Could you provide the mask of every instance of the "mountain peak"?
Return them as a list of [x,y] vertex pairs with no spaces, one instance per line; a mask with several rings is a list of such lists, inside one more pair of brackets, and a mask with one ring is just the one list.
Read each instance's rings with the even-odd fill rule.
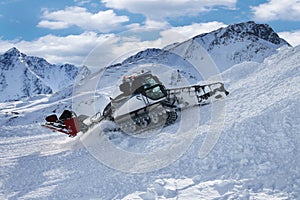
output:
[[229,25],[229,26],[213,31],[209,33],[200,34],[200,35],[194,37],[193,39],[199,39],[201,40],[205,38],[208,39],[207,37],[212,37],[214,41],[210,41],[212,46],[213,45],[235,43],[239,42],[243,40],[249,40],[247,41],[257,42],[258,40],[262,40],[274,45],[280,45],[278,46],[286,45],[291,46],[290,44],[283,39],[279,37],[277,33],[267,24],[258,24],[253,21],[248,21],[246,22],[238,23]]
[[289,45],[287,42],[280,38],[276,32],[267,24],[258,24],[253,21],[247,21],[249,22],[244,22],[230,25],[226,28],[225,29],[230,32],[236,32],[243,35],[252,35],[272,43],[278,45],[282,43],[285,43]]
[[17,56],[21,54],[21,53],[16,47],[12,47],[12,48],[5,52],[5,54],[9,54]]

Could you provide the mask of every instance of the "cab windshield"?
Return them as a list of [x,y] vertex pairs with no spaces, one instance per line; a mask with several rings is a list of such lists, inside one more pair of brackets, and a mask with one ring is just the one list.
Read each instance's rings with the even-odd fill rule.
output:
[[113,99],[117,100],[121,98],[126,97],[137,94],[142,94],[147,97],[153,100],[157,100],[166,96],[166,91],[164,87],[157,77],[152,75],[147,75],[143,76],[140,76],[136,78],[131,82],[124,82],[120,84],[118,90],[114,92]]
[[146,89],[145,90],[145,96],[153,100],[155,100],[165,97],[165,95],[163,91],[163,87],[160,85],[156,85],[156,86]]
[[156,100],[165,97],[165,90],[163,86],[162,86],[157,78],[152,76],[148,76],[144,78],[145,83],[143,85],[144,92],[145,96],[153,100]]

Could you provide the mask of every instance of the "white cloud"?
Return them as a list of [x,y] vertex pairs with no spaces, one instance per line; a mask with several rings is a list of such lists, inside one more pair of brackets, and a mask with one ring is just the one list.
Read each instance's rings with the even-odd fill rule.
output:
[[278,35],[282,38],[286,40],[287,42],[293,46],[295,46],[300,45],[300,30],[296,30],[298,31],[288,32],[279,32]]
[[139,13],[144,15],[148,18],[152,20],[159,21],[168,17],[187,16],[196,15],[200,13],[211,9],[216,6],[222,6],[231,9],[235,7],[237,0],[163,0],[165,1],[157,0],[101,0],[108,7],[116,9],[125,9],[133,13]]
[[28,41],[22,40],[16,41],[0,40],[0,52],[3,53],[9,49],[9,48],[16,47],[22,52],[28,55],[38,56],[45,58],[48,62],[56,64],[70,63],[72,64],[81,65],[85,58],[94,47],[98,44],[104,42],[114,36],[110,34],[97,34],[94,32],[85,32],[79,35],[70,35],[65,37],[61,37],[52,35],[47,35],[33,41]]
[[145,23],[145,27],[150,28],[164,28],[168,26],[169,25],[168,22],[164,21],[159,21],[148,19],[146,19]]
[[68,23],[61,21],[53,21],[43,20],[39,22],[38,27],[52,29],[64,29],[69,27],[70,25]]
[[[184,26],[173,27],[161,33],[163,36],[164,34],[166,38],[171,38],[173,34],[174,33],[175,33],[179,34],[186,38],[190,38],[203,33],[207,33],[220,28],[223,27],[227,26],[227,25],[221,22],[213,21],[214,22],[200,23],[194,23],[190,25]],[[175,37],[173,41],[176,41]]]
[[[94,32],[88,31],[78,35],[70,35],[65,37],[61,37],[52,35],[47,35],[33,41],[16,40],[12,41],[4,40],[0,40],[0,53],[3,53],[13,46],[17,47],[20,51],[28,55],[32,55],[42,57],[51,63],[57,64],[68,63],[79,65],[85,64],[95,70],[107,66],[113,62],[120,61],[125,58],[147,48],[161,48],[166,46],[175,42],[180,42],[202,33],[211,31],[218,28],[225,26],[225,24],[218,22],[208,22],[210,23],[191,24],[193,25],[178,27],[172,27],[168,29],[151,29],[138,27],[139,29],[124,32],[117,35],[113,34],[98,34]],[[89,56],[93,49],[97,49],[95,56]]]
[[91,4],[91,0],[74,0],[74,2],[78,5],[82,6],[86,4]]
[[67,7],[67,9],[50,12],[47,8],[43,12],[43,17],[42,15],[43,20],[38,23],[38,27],[53,29],[61,29],[68,28],[72,26],[76,26],[81,28],[85,30],[93,31],[108,32],[116,29],[121,28],[121,24],[130,20],[127,16],[117,16],[113,10],[100,11],[97,13],[91,13],[86,10],[86,8],[79,7],[73,6],[75,7]]
[[[60,64],[67,63],[74,64],[78,66],[85,64],[94,70],[98,70],[110,64],[121,56],[122,57],[132,55],[137,52],[146,48],[157,47],[162,47],[160,39],[153,41],[143,41],[139,38],[129,35],[127,37],[126,32],[122,37],[112,34],[98,34],[94,32],[85,32],[79,35],[70,35],[65,37],[61,37],[52,35],[47,35],[33,41],[17,40],[10,41],[8,40],[0,40],[0,54],[5,53],[9,48],[15,47],[27,55],[31,55],[45,58],[49,62],[55,64]],[[97,47],[97,53],[96,57],[91,59],[89,55]]]
[[253,13],[256,20],[266,21],[279,20],[288,20],[299,21],[300,19],[300,1],[298,0],[270,0],[266,3],[264,3],[257,6],[251,8]]

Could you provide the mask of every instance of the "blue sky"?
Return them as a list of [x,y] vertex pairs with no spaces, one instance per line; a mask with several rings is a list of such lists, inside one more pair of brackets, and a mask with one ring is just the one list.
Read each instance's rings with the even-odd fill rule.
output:
[[80,65],[88,54],[95,46],[126,32],[138,29],[156,28],[158,31],[155,37],[141,40],[132,39],[114,49],[107,50],[108,56],[104,57],[105,64],[115,57],[135,47],[159,47],[176,41],[176,37],[171,33],[175,31],[187,38],[199,34],[211,31],[230,24],[252,20],[258,23],[267,23],[293,46],[300,45],[300,0],[255,0],[251,1],[233,0],[67,0],[63,1],[53,0],[0,0],[0,54],[14,46],[26,54],[44,57],[51,63],[71,63]]

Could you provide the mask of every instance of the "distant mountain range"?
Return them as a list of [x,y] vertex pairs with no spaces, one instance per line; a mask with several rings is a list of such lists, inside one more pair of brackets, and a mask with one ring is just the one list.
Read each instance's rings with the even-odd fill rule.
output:
[[48,63],[45,59],[37,57],[32,56],[28,56],[22,53],[16,48],[12,48],[0,56],[0,101],[5,101],[18,100],[22,98],[34,96],[38,94],[50,94],[58,91],[72,84],[77,76],[77,75],[81,74],[83,77],[91,73],[87,67],[77,67],[73,65],[68,64],[60,65],[56,65]]
[[[276,53],[278,48],[285,45],[291,46],[286,41],[279,37],[277,33],[267,24],[257,24],[252,21],[235,24],[213,31],[209,33],[201,34],[181,43],[175,43],[167,46],[161,49],[147,49],[127,58],[121,63],[109,66],[106,69],[107,74],[106,79],[111,79],[106,83],[111,83],[112,79],[119,78],[125,72],[136,65],[148,63],[154,63],[165,64],[176,68],[181,67],[180,70],[184,71],[189,77],[193,77],[193,72],[184,70],[185,68],[189,68],[188,63],[184,60],[189,57],[194,50],[195,44],[200,45],[208,52],[221,72],[229,68],[234,65],[247,61],[261,62],[267,57]],[[0,55],[0,101],[4,101],[17,100],[26,97],[30,97],[39,94],[50,94],[61,90],[72,84],[79,73],[84,77],[91,73],[87,67],[78,67],[69,64],[61,65],[56,65],[48,63],[45,59],[26,55],[20,52],[16,48],[12,48],[2,55]],[[181,51],[180,57],[176,52]],[[192,55],[200,57],[202,55]]]

